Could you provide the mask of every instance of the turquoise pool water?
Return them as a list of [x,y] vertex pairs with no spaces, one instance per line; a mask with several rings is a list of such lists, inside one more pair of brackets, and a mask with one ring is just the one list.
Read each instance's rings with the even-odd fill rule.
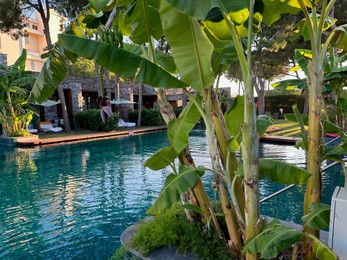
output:
[[[0,259],[108,259],[119,246],[119,237],[125,228],[145,216],[145,212],[160,192],[168,172],[164,171],[155,172],[143,167],[145,160],[155,151],[168,144],[166,131],[152,134],[50,147],[38,149],[12,150],[0,148]],[[286,192],[281,195],[262,204],[262,213],[273,217],[300,222],[303,195],[304,189],[299,187]],[[303,166],[304,164],[304,153],[299,151],[292,146],[282,146],[270,144],[261,144],[260,156],[277,158]],[[202,130],[195,130],[191,137],[192,144],[191,149],[197,165],[209,164],[208,153]],[[334,189],[328,186],[343,184],[343,177],[339,167],[334,167],[324,177],[324,200],[327,204]],[[261,196],[264,197],[283,187],[263,180],[261,187]],[[206,175],[203,180],[206,187],[210,186],[211,175]]]

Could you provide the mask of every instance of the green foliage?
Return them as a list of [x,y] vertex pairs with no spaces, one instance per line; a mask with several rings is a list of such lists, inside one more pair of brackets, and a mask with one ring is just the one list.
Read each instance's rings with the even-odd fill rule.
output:
[[273,181],[278,183],[287,184],[294,184],[301,185],[306,183],[310,175],[306,170],[298,167],[291,164],[276,160],[268,159],[259,159],[259,174],[261,179],[265,176],[269,177]]
[[95,71],[94,62],[90,60],[89,60],[79,57],[75,63],[70,63],[72,62],[67,63],[66,67],[67,71],[67,75],[72,76],[83,77],[87,77],[91,78],[95,77]]
[[162,247],[177,247],[177,250],[183,252],[189,252],[203,259],[234,259],[225,243],[219,238],[218,234],[211,230],[207,232],[203,232],[203,226],[197,222],[189,222],[179,208],[175,208],[151,220],[146,220],[139,224],[137,228],[137,232],[132,241],[133,245],[143,254],[146,255]]
[[283,108],[285,114],[288,113],[293,113],[292,106],[296,103],[298,107],[300,112],[302,113],[304,105],[304,95],[295,95],[291,94],[293,95],[280,95],[266,96],[265,99],[265,111],[269,112],[272,116],[275,113],[279,114],[279,108]]
[[259,234],[249,241],[247,241],[244,249],[244,253],[248,252],[252,254],[259,253],[263,259],[272,259],[276,257],[279,253],[288,248],[289,248],[296,242],[303,238],[304,234],[300,231],[281,225],[278,220],[274,220],[269,224],[265,226],[263,230]]
[[180,200],[180,194],[187,191],[192,188],[193,188],[199,179],[199,175],[202,175],[204,172],[204,168],[200,167],[196,168],[189,168],[184,166],[180,166],[179,173],[177,176],[171,175],[168,176],[170,179],[159,195],[157,199],[154,203],[148,210],[146,213],[149,215],[158,215],[162,213],[166,210],[170,208],[176,203]]
[[311,203],[309,208],[310,212],[302,218],[305,223],[311,227],[315,229],[323,229],[329,227],[330,213],[330,206],[322,203]]
[[96,109],[92,109],[94,110],[87,110],[75,113],[74,115],[77,125],[78,123],[79,128],[88,130],[97,131],[112,131],[117,130],[118,126],[119,117],[117,113],[113,113],[112,118],[108,118],[108,120],[107,124],[104,124],[101,119],[100,110]]
[[159,170],[166,167],[171,163],[172,163],[177,156],[177,154],[172,147],[169,147],[167,146],[162,148],[155,153],[149,158],[146,161],[144,165],[144,166],[149,168],[154,171]]
[[309,235],[309,236],[313,241],[312,245],[312,249],[315,254],[317,259],[322,260],[335,260],[339,259],[337,255],[327,246],[321,241],[319,239],[312,235]]
[[[160,126],[165,125],[165,122],[160,113],[160,111],[153,109],[143,109],[141,115],[141,125],[144,126]],[[138,112],[137,110],[133,111],[130,111],[129,114],[129,121],[134,122],[138,121],[137,120],[137,116]]]
[[170,121],[168,124],[168,134],[171,145],[177,154],[178,154],[184,149],[188,146],[188,140],[189,134],[196,124],[197,124],[201,117],[200,113],[194,102],[201,103],[202,97],[197,94],[187,105],[183,110],[178,118]]
[[27,136],[28,134],[25,130],[26,125],[28,125],[32,119],[32,115],[36,113],[29,107],[28,100],[29,91],[35,80],[35,76],[30,72],[25,71],[26,51],[24,48],[21,55],[12,66],[0,66],[1,75],[0,78],[0,122],[2,125],[4,135],[11,136]]

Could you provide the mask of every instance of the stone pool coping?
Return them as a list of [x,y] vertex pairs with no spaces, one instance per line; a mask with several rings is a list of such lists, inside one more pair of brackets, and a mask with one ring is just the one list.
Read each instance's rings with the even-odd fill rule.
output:
[[[165,130],[167,129],[167,126],[157,126],[155,127],[151,127],[122,129],[117,131],[106,132],[102,132],[83,134],[79,134],[66,136],[47,138],[41,139],[36,135],[31,136],[27,137],[12,139],[12,145],[23,148],[27,148],[39,146],[55,145],[59,144],[81,142],[90,141],[98,139],[103,139],[121,137],[128,136],[137,135]],[[0,137],[0,139],[6,138],[8,137]]]
[[[120,240],[121,244],[126,248],[126,250],[136,257],[140,259],[147,260],[196,260],[200,259],[190,254],[186,254],[179,252],[177,252],[175,248],[161,248],[151,253],[147,256],[142,255],[135,249],[131,246],[130,240],[136,233],[136,228],[137,224],[134,224],[123,231],[121,235]],[[281,223],[286,226],[300,231],[302,230],[302,225],[289,221],[280,220]],[[328,245],[328,240],[329,232],[320,230],[320,240],[326,245]],[[274,218],[266,216],[267,222],[271,222]]]

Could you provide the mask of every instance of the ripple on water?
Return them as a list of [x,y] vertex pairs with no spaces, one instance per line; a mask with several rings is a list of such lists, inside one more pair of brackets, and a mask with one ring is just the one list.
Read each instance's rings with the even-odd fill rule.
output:
[[[167,175],[171,172],[170,168],[155,172],[143,166],[144,162],[156,151],[169,144],[165,131],[160,133],[68,145],[29,150],[24,152],[10,151],[0,151],[0,179],[0,259],[108,259],[119,246],[119,238],[123,230],[145,216],[147,210],[161,191]],[[274,216],[299,212],[300,202],[296,195],[302,193],[303,188],[297,188],[281,195],[280,200],[272,200],[262,205],[262,212]],[[273,157],[304,166],[304,154],[290,146],[273,146],[269,144],[262,144],[260,152],[261,156]],[[203,137],[204,130],[193,132],[190,149],[197,165],[203,165],[210,167],[209,152]],[[265,180],[261,185],[261,196],[265,197],[271,192],[281,188]],[[213,180],[212,174],[208,173],[203,177],[203,184],[209,189],[211,180]],[[325,175],[324,181],[333,183],[340,180],[334,175]],[[340,175],[337,169],[336,176]]]

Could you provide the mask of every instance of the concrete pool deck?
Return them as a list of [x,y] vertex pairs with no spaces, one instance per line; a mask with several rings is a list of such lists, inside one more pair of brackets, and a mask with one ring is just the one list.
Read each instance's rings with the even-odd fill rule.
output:
[[[14,138],[12,141],[16,147],[25,148],[42,146],[53,145],[68,143],[81,142],[90,141],[98,139],[102,139],[122,137],[127,136],[136,135],[165,130],[167,129],[167,126],[156,126],[152,127],[125,128],[117,129],[117,131],[105,132],[94,132],[82,134],[73,134],[58,136],[52,134],[52,137],[49,137],[49,133],[44,134],[44,139],[40,134],[29,137]],[[264,134],[260,139],[260,141],[273,143],[277,143],[294,145],[301,138],[293,137],[279,136],[268,134]]]
[[136,135],[153,132],[162,131],[168,128],[165,126],[157,126],[153,127],[133,128],[121,128],[116,131],[106,132],[97,132],[93,133],[70,135],[66,136],[62,136],[46,137],[50,134],[45,134],[45,138],[41,138],[36,135],[31,137],[21,138],[16,139],[16,146],[21,148],[51,145],[80,142],[90,141],[98,139],[103,139],[120,137]]

